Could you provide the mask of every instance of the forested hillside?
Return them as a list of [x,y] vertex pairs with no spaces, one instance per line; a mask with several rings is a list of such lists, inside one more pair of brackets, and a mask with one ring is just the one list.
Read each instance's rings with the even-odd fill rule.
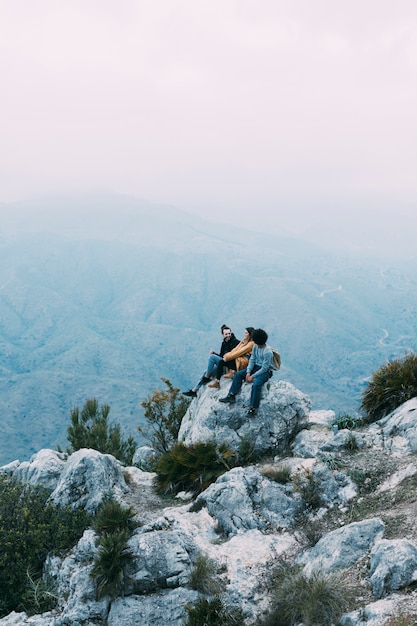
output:
[[17,205],[3,208],[0,241],[0,411],[1,418],[0,463],[25,458],[43,447],[63,446],[71,409],[93,397],[112,406],[110,415],[133,435],[142,419],[141,403],[165,375],[179,388],[190,387],[204,368],[208,350],[220,346],[220,325],[226,321],[240,339],[245,325],[265,328],[282,355],[282,368],[278,375],[311,396],[314,409],[356,412],[365,380],[388,358],[416,349],[417,287],[416,260],[400,261],[377,256],[364,258],[343,251],[332,253],[298,238],[285,238],[207,223],[169,207],[155,207],[115,196],[101,201],[57,201],[32,207]]

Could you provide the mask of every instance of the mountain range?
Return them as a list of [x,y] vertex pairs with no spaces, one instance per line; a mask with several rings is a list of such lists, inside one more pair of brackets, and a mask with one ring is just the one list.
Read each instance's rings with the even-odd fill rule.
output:
[[314,409],[333,409],[336,413],[357,412],[365,384],[377,367],[416,348],[417,296],[416,260],[407,246],[388,250],[369,246],[360,251],[346,228],[326,241],[326,227],[321,228],[319,241],[311,230],[301,234],[269,232],[206,221],[174,208],[119,196],[59,198],[1,205],[0,264],[0,464],[27,457],[43,447],[65,446],[71,409],[92,397],[111,406],[110,417],[119,422],[127,433],[139,437],[135,427],[144,422],[141,404],[155,388],[162,388],[161,377],[167,377],[180,389],[194,385],[205,367],[208,351],[221,347],[220,325],[227,323],[240,339],[246,326],[262,327],[269,333],[269,343],[281,352],[282,369],[274,375],[290,382],[310,396]]

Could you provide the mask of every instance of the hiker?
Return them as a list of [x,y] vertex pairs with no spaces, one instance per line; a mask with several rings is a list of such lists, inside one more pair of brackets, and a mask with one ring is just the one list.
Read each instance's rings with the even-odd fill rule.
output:
[[225,378],[233,378],[235,372],[243,369],[247,367],[252,351],[254,344],[252,337],[253,327],[246,327],[244,333],[244,337],[238,345],[229,352],[224,355],[222,360],[217,365],[216,377],[213,383],[209,383],[208,387],[215,388],[220,388],[220,380],[226,366],[231,372],[224,375]]
[[237,372],[234,377],[232,384],[226,397],[220,398],[220,402],[229,403],[235,403],[236,399],[235,397],[240,391],[243,381],[253,384],[252,386],[248,416],[252,417],[256,414],[260,401],[262,387],[272,375],[273,363],[273,353],[271,347],[267,345],[268,334],[262,329],[255,329],[252,334],[252,338],[255,343],[247,368]]
[[202,386],[210,382],[211,378],[216,372],[218,363],[222,360],[225,354],[229,352],[239,344],[239,340],[235,336],[227,325],[223,324],[221,328],[223,339],[220,350],[220,353],[216,353],[212,349],[209,354],[207,369],[206,370],[195,387],[183,393],[183,395],[190,397],[196,397],[198,389]]

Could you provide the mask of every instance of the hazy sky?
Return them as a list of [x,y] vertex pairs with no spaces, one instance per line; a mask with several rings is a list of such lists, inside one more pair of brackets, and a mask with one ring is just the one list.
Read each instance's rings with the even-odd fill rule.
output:
[[381,207],[417,212],[417,1],[409,0],[0,0],[0,80],[1,87],[0,202],[26,198],[30,195],[92,189],[120,192],[212,216],[249,220],[273,212],[276,216],[302,206],[306,211],[328,206],[335,211]]

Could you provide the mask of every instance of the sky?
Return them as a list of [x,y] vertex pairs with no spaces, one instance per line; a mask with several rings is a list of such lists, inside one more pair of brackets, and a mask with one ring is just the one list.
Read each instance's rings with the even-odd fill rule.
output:
[[416,0],[121,0],[0,0],[0,203],[28,199],[37,195],[94,191],[111,191],[170,205],[212,219],[233,221],[246,226],[254,220],[296,219],[300,212],[328,211],[335,214],[383,210],[417,214],[417,4]]

